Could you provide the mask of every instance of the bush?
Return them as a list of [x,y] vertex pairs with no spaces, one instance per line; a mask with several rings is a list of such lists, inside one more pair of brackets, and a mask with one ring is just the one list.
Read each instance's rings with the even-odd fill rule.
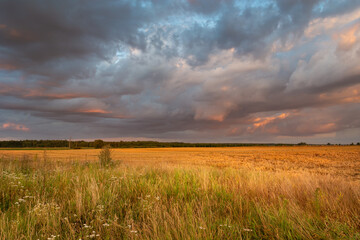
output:
[[112,163],[112,152],[110,146],[111,145],[104,145],[98,156],[100,163],[101,166],[106,167],[111,165]]
[[94,141],[94,148],[95,148],[99,149],[104,147],[105,145],[103,140],[99,139],[98,139]]

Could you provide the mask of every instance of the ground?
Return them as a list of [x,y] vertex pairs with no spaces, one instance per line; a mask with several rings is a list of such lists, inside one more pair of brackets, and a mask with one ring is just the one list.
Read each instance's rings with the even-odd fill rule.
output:
[[194,148],[120,149],[112,149],[113,164],[108,167],[101,167],[98,161],[99,150],[94,149],[78,150],[0,150],[0,239],[7,239],[173,239],[360,239],[360,146],[289,146],[283,147]]

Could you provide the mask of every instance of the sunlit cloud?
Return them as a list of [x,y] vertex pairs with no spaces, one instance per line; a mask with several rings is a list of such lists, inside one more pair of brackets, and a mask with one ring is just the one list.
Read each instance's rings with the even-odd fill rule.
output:
[[287,113],[283,113],[279,115],[271,117],[259,118],[254,119],[253,127],[254,129],[258,128],[263,127],[274,121],[280,119],[284,119],[286,118],[291,114]]
[[347,51],[349,50],[357,43],[359,34],[360,27],[360,23],[358,23],[352,26],[352,27],[334,35],[335,38],[338,42],[338,49],[345,51]]
[[20,124],[17,124],[9,122],[7,123],[2,124],[2,129],[13,130],[20,131],[24,131],[26,132],[30,130],[29,128],[24,125]]
[[111,113],[111,112],[101,109],[86,109],[82,110],[78,110],[78,112],[83,113],[88,113],[92,114],[90,113],[99,114],[107,114]]

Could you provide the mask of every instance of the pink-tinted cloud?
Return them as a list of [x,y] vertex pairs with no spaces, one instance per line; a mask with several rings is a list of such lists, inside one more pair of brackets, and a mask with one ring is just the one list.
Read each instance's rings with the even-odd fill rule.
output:
[[274,127],[274,125],[269,128],[269,127],[266,126],[269,125],[278,121],[288,118],[290,115],[290,113],[282,113],[280,114],[275,116],[265,117],[259,117],[254,119],[253,122],[252,126],[251,126],[247,128],[247,132],[252,133],[259,130],[265,132],[273,134],[275,134],[279,131],[276,125]]
[[340,32],[335,34],[334,37],[338,42],[338,49],[343,51],[347,51],[351,49],[357,43],[359,39],[360,23],[357,23],[351,27]]
[[82,110],[78,110],[77,112],[84,113],[88,113],[92,114],[90,113],[99,114],[107,114],[111,113],[111,112],[101,109],[84,109]]
[[4,123],[1,128],[4,129],[11,130],[22,131],[26,132],[30,130],[29,128],[24,125],[20,124],[19,124],[8,122],[9,123]]
[[[52,92],[44,88],[34,87],[35,88],[20,86],[22,85],[8,84],[4,84],[0,83],[0,94],[12,96],[17,96],[15,97],[26,99],[68,99],[83,98],[87,98],[91,97],[91,94],[87,93],[80,93],[75,91],[71,92],[61,92],[63,93]],[[1,65],[0,63],[0,70],[2,66],[3,67],[8,69],[5,70],[13,70],[17,67],[9,65]]]
[[1,63],[0,64],[0,70],[15,70],[16,68],[16,66],[11,64]]

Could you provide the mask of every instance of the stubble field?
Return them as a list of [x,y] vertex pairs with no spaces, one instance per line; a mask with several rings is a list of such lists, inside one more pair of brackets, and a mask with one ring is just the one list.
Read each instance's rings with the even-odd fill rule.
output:
[[133,149],[112,149],[113,165],[109,167],[101,167],[98,161],[99,150],[92,149],[80,150],[0,150],[0,239],[197,239],[360,239],[360,146],[298,146],[292,147],[189,148]]

